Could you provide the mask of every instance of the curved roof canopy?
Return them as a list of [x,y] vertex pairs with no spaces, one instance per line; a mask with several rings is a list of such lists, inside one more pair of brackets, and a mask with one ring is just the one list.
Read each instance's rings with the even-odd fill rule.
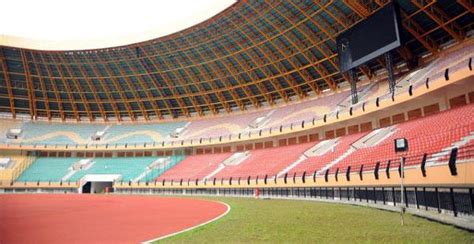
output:
[[[290,97],[303,98],[311,94],[317,95],[328,89],[337,90],[340,83],[345,81],[345,77],[339,73],[335,45],[336,36],[356,23],[366,18],[386,4],[385,0],[301,1],[250,1],[239,1],[207,21],[173,34],[152,40],[119,47],[77,51],[42,51],[4,46],[0,48],[0,112],[25,113],[34,118],[38,116],[94,120],[99,117],[122,119],[127,116],[133,120],[142,117],[146,119],[212,114],[250,107],[260,107],[266,104],[274,104],[276,100],[288,101]],[[394,53],[396,65],[423,57],[437,55],[445,44],[464,41],[472,33],[473,25],[472,1],[450,1],[409,0],[400,2],[403,32],[407,37],[406,45]],[[357,74],[371,77],[386,65],[382,59],[377,59],[360,67]]]

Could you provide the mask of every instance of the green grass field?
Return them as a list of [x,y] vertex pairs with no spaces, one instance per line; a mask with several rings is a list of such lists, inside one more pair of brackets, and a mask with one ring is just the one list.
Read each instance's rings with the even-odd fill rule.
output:
[[230,205],[232,209],[227,215],[216,221],[201,227],[161,241],[169,243],[256,243],[260,242],[309,243],[344,243],[361,242],[384,243],[388,242],[421,243],[474,243],[474,234],[446,225],[434,222],[407,214],[405,220],[405,226],[400,226],[400,217],[398,213],[379,210],[366,207],[308,201],[286,200],[261,200],[241,198],[206,198],[206,199],[222,201]]

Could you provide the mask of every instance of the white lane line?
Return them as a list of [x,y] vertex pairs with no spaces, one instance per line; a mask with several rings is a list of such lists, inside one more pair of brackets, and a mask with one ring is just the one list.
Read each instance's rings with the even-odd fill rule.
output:
[[226,212],[210,220],[205,222],[188,228],[180,231],[176,232],[163,236],[150,240],[148,240],[141,243],[147,244],[155,242],[161,240],[189,231],[200,227],[206,225],[219,219],[223,217],[229,213],[231,209],[231,207],[226,203],[220,201],[208,200],[204,200],[206,201],[210,201],[219,203],[225,205],[227,208]]

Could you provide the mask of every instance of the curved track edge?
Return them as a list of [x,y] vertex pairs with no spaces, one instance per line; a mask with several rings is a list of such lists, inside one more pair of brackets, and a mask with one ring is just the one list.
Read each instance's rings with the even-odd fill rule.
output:
[[158,241],[171,237],[190,231],[198,228],[213,222],[225,216],[230,212],[231,208],[227,203],[219,201],[207,200],[201,199],[205,201],[216,202],[224,205],[228,208],[227,209],[225,212],[218,216],[212,219],[194,226],[184,229],[180,231],[165,235],[151,240],[143,241],[142,243],[146,244],[150,244],[154,242]]

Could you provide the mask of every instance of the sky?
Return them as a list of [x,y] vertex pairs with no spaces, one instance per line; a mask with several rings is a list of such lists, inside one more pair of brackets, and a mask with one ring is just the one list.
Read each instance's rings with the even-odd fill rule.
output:
[[[154,38],[176,32],[199,23],[213,16],[233,4],[236,0],[1,0],[0,5],[1,10],[0,19],[0,35],[12,36],[45,41],[91,40],[109,38],[118,38],[128,36],[141,35],[146,32],[152,32]],[[150,36],[144,35],[144,40],[151,39]]]

